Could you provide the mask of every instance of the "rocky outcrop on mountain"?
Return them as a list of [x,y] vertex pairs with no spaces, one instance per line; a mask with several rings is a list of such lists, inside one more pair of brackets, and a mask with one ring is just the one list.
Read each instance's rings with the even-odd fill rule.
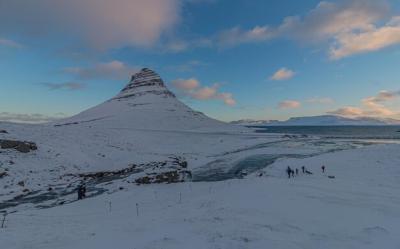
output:
[[0,134],[7,134],[9,133],[5,130],[0,129]]
[[29,153],[30,151],[37,150],[37,146],[35,143],[31,142],[22,141],[10,140],[0,140],[0,148],[3,149],[14,149],[22,153]]
[[175,98],[175,95],[167,89],[163,81],[159,75],[153,71],[147,68],[143,68],[141,71],[132,76],[130,83],[115,97],[112,99],[122,99],[126,98],[142,96],[142,95],[151,94],[158,95],[162,97],[170,97]]

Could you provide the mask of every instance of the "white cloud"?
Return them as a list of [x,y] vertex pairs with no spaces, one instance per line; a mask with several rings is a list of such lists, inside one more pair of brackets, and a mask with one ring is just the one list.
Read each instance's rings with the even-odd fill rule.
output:
[[232,94],[227,92],[219,92],[220,84],[215,84],[211,86],[202,86],[198,80],[194,78],[188,79],[178,79],[171,82],[184,96],[187,96],[193,99],[200,100],[222,100],[226,105],[231,106],[235,106],[236,102]]
[[4,112],[0,112],[0,121],[12,122],[25,123],[42,123],[54,121],[67,117],[64,114],[60,113],[53,116],[46,115],[42,114],[26,114],[16,113]]
[[82,83],[74,82],[67,82],[63,83],[42,83],[42,85],[50,89],[51,90],[80,90],[86,87],[86,85]]
[[286,100],[284,101],[283,101],[278,104],[278,108],[281,109],[295,109],[300,107],[301,105],[302,104],[298,101],[294,100]]
[[295,72],[289,69],[285,68],[281,68],[273,74],[270,78],[271,80],[275,80],[279,81],[291,79],[295,74]]
[[256,26],[249,30],[244,30],[238,27],[233,28],[229,30],[223,31],[217,35],[216,40],[217,44],[222,47],[229,46],[227,47],[238,45],[244,43],[259,42],[268,40],[275,37],[275,32],[270,29],[269,27],[265,26]]
[[339,34],[356,31],[363,31],[371,29],[374,23],[385,17],[388,12],[388,6],[385,1],[365,0],[340,0],[342,1],[334,2],[322,1],[304,17],[298,16],[294,16],[285,18],[282,24],[278,28],[280,35],[310,42],[318,41],[332,38]]
[[23,35],[40,37],[41,36],[47,37],[50,36],[57,39],[67,36],[72,41],[84,42],[88,44],[93,48],[101,49],[118,48],[126,46],[150,46],[157,42],[163,33],[167,32],[173,28],[179,21],[180,18],[181,0],[115,0],[111,1],[87,0],[37,0],[33,1],[19,0],[13,0],[11,1],[1,1],[0,16],[0,30],[3,32],[18,32]]
[[70,74],[75,75],[77,78],[85,80],[96,79],[109,79],[116,80],[129,79],[130,75],[132,75],[140,69],[137,67],[128,65],[118,60],[114,60],[106,63],[98,63],[90,67],[85,68],[81,67],[72,67],[64,68],[63,71]]
[[21,48],[25,47],[23,45],[16,42],[12,40],[1,38],[0,39],[0,46],[4,46],[14,48]]
[[164,67],[168,70],[171,70],[181,72],[190,72],[194,70],[195,68],[207,66],[209,64],[196,60],[192,60],[182,64],[176,65],[171,65]]
[[313,97],[315,98],[311,98],[305,101],[312,104],[333,104],[334,102],[335,101],[331,98],[327,97]]

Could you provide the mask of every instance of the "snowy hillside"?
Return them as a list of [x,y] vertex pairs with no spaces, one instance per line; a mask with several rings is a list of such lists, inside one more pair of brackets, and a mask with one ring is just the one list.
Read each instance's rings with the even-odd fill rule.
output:
[[323,126],[346,125],[358,126],[379,125],[400,125],[400,120],[390,119],[382,119],[369,117],[365,117],[351,118],[334,115],[324,115],[320,116],[300,117],[294,117],[289,119],[285,121],[279,121],[271,120],[273,121],[265,120],[267,121],[259,120],[242,120],[230,122],[233,124],[248,126],[264,126],[262,125],[271,126]]
[[[0,130],[5,130],[0,135],[0,201],[14,202],[16,198],[28,199],[38,195],[48,198],[62,194],[66,195],[76,187],[79,182],[97,173],[101,175],[113,175],[113,177],[133,177],[130,182],[151,173],[161,173],[165,171],[177,173],[194,170],[216,159],[211,156],[254,145],[264,141],[264,137],[256,136],[248,129],[231,125],[209,118],[201,113],[194,111],[182,103],[167,89],[159,76],[149,69],[144,69],[132,77],[131,82],[117,95],[108,101],[70,118],[51,123],[38,125],[24,124],[0,123]],[[26,149],[25,141],[35,144],[36,150]],[[95,178],[91,180],[93,189],[102,180]],[[188,165],[187,169],[180,168],[179,164]],[[180,174],[174,181],[182,179]],[[22,153],[19,147],[23,149],[26,153]]]
[[160,76],[150,69],[145,68],[133,76],[129,84],[117,95],[108,101],[83,112],[73,117],[56,122],[56,126],[75,125],[91,126],[109,128],[145,129],[148,130],[154,129],[159,130],[205,130],[209,129],[215,131],[219,129],[225,131],[238,129],[222,122],[212,119],[199,112],[193,110],[178,100],[173,93],[168,90]]

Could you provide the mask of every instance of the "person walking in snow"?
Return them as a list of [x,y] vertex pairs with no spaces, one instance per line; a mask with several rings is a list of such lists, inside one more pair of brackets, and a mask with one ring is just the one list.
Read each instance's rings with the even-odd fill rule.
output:
[[298,168],[295,169],[296,175],[300,174],[299,173],[299,172]]
[[287,174],[288,174],[288,178],[292,177],[291,176],[292,169],[288,166],[286,170]]
[[323,173],[325,173],[325,166],[323,164],[321,168]]
[[87,184],[83,183],[82,188],[82,198],[86,198],[86,185]]
[[78,192],[78,200],[84,199],[86,196],[86,187],[84,183],[79,185],[77,190]]
[[82,196],[83,193],[82,188],[83,190],[83,186],[81,185],[79,185],[77,189],[78,199],[79,200],[83,199],[83,194]]
[[291,175],[293,179],[294,177],[295,171],[293,170],[291,170]]
[[300,167],[302,168],[302,172],[304,175],[305,171],[305,166]]

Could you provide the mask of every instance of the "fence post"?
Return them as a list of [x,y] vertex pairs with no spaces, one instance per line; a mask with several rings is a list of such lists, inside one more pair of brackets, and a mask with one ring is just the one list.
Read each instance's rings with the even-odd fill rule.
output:
[[5,226],[5,224],[7,213],[4,213],[3,216],[1,227],[2,228],[6,227]]

